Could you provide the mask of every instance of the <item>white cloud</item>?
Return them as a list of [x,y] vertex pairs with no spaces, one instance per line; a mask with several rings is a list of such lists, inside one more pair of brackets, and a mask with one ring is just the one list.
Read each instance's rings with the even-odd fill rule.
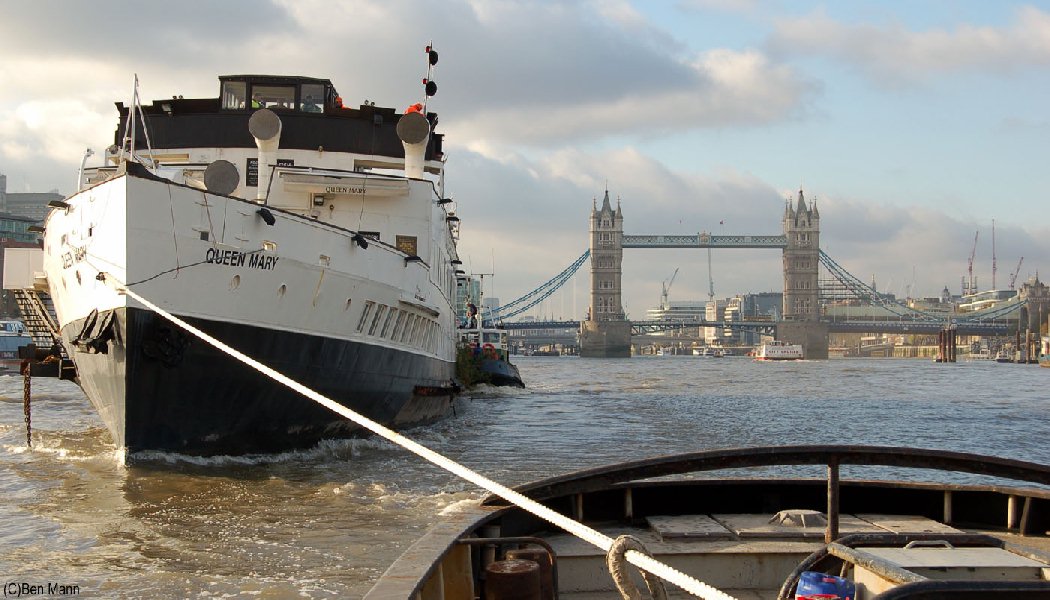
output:
[[731,13],[750,14],[754,13],[761,8],[758,0],[681,0],[680,5],[688,9],[703,11],[714,11]]
[[517,144],[550,144],[569,139],[584,141],[626,135],[645,137],[658,137],[698,128],[763,125],[797,117],[816,87],[785,66],[773,64],[757,51],[714,50],[705,53],[689,63],[680,65],[685,69],[679,83],[662,87],[640,87],[591,98],[554,97],[522,105],[503,106],[498,103],[480,106],[474,114],[451,117],[446,124],[461,137],[471,139],[488,139]]
[[919,81],[932,74],[962,71],[997,73],[1050,65],[1050,15],[1036,7],[1019,7],[1012,23],[1005,27],[977,26],[964,23],[951,30],[935,29],[924,31],[910,31],[898,22],[882,25],[840,23],[820,12],[800,18],[779,19],[768,46],[775,55],[807,55],[822,56],[851,63],[881,85],[898,85]]

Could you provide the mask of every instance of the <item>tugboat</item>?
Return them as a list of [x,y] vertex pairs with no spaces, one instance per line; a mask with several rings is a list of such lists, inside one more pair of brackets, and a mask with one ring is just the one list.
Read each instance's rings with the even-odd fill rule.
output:
[[511,364],[509,356],[508,331],[494,323],[485,321],[473,301],[468,300],[462,324],[459,330],[459,347],[457,359],[457,374],[461,382],[469,387],[478,383],[487,383],[495,386],[526,387],[515,364]]
[[[54,206],[45,223],[43,262],[64,345],[76,365],[81,386],[117,443],[129,453],[150,450],[206,455],[275,452],[357,434],[357,426],[266,378],[177,327],[125,292],[130,290],[169,313],[367,417],[392,427],[416,426],[450,414],[454,388],[456,328],[453,300],[459,224],[444,190],[442,135],[433,133],[438,117],[419,102],[402,113],[370,104],[348,108],[330,80],[298,76],[232,75],[219,77],[219,97],[202,99],[168,98],[140,105],[137,88],[131,105],[116,103],[120,118],[113,145],[104,152],[104,165],[82,171],[79,191]],[[438,54],[427,46],[426,100],[437,91],[429,75]]]

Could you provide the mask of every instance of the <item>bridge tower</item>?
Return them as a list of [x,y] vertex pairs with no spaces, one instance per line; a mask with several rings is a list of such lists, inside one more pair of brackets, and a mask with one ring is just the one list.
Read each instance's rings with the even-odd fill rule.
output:
[[828,326],[820,322],[819,287],[819,252],[820,216],[815,202],[807,206],[803,192],[800,188],[796,205],[792,206],[790,199],[786,202],[783,223],[786,244],[783,254],[784,287],[783,300],[783,322],[778,326],[777,337],[789,343],[802,344],[806,358],[819,359],[828,357]]
[[630,357],[631,324],[626,320],[621,298],[622,288],[623,216],[619,203],[614,212],[610,203],[608,190],[606,190],[601,209],[594,202],[590,218],[591,280],[590,305],[586,321],[581,321],[580,338],[580,356],[585,357]]
[[1050,321],[1050,286],[1039,280],[1038,273],[1028,279],[1020,288],[1018,296],[1022,299],[1027,301],[1027,305],[1022,310],[1018,325],[1021,332],[1030,331],[1038,335],[1045,333],[1050,334],[1048,321]]

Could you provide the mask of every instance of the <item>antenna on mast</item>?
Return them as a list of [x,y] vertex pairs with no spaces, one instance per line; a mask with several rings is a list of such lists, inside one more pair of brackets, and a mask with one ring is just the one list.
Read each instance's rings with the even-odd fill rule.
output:
[[[150,171],[155,173],[157,164],[153,157],[152,146],[145,116],[141,106],[141,100],[139,94],[139,79],[135,73],[132,96],[125,125],[124,135],[118,157],[118,161],[128,160],[138,162],[147,167]],[[149,164],[145,163],[142,157],[136,154],[135,145],[136,133],[136,120],[140,120],[147,147],[147,153],[149,157]]]
[[428,99],[436,94],[437,90],[437,84],[432,79],[433,68],[438,62],[438,53],[433,48],[432,40],[425,48],[428,63],[426,76],[422,81],[425,93],[422,112],[426,117],[426,108]]

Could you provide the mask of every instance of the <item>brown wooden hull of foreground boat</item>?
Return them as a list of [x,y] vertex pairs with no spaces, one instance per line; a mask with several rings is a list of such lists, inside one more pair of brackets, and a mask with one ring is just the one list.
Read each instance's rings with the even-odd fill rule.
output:
[[[859,598],[1050,598],[1050,467],[1021,461],[921,449],[848,446],[798,446],[718,450],[635,462],[584,471],[520,487],[519,491],[612,537],[635,535],[657,559],[740,599],[793,598],[799,573],[807,570],[846,575],[858,583]],[[396,561],[366,596],[366,600],[487,598],[484,565],[516,547],[549,548],[555,556],[553,573],[557,598],[620,598],[606,569],[604,552],[492,497],[445,518]],[[745,478],[737,471],[732,478],[715,478],[711,473],[682,477],[697,472],[773,465],[826,465],[827,479]],[[916,553],[936,552],[960,564],[926,568],[903,559],[883,560],[887,553]],[[769,521],[777,512],[799,508],[820,513],[826,520],[794,527]],[[841,465],[878,465],[888,480],[838,478]],[[937,469],[932,481],[902,480],[906,468]],[[898,549],[909,542],[954,547]],[[985,484],[966,474],[997,477]],[[684,591],[669,589],[670,597],[689,597]]]

